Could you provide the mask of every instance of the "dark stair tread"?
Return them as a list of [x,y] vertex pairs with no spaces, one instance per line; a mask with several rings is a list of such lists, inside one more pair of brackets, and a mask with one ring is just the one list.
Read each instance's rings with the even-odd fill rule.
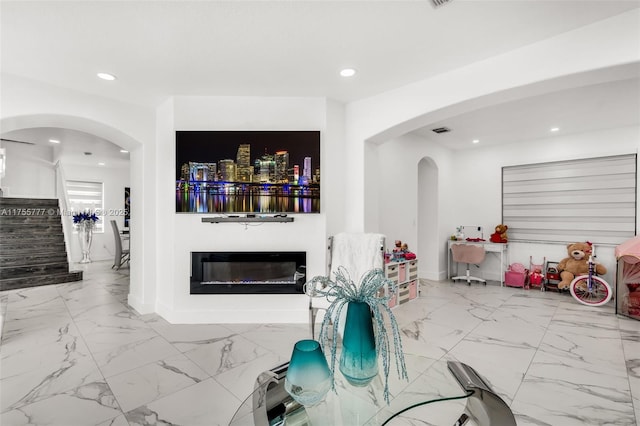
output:
[[32,224],[47,223],[51,222],[56,223],[60,223],[61,219],[61,215],[57,214],[48,214],[24,216],[24,215],[0,215],[0,226],[4,226],[14,224]]
[[25,288],[47,285],[78,281],[83,280],[83,271],[70,271],[62,273],[54,273],[38,275],[33,275],[29,277],[20,277],[16,278],[0,279],[0,291]]
[[45,254],[37,253],[14,254],[12,255],[0,255],[0,267],[15,266],[20,266],[37,265],[53,263],[67,262],[67,256],[65,252],[55,251],[56,252],[44,253]]
[[69,266],[65,258],[64,262],[47,263],[34,265],[33,264],[22,266],[4,266],[0,267],[0,279],[10,278],[23,277],[35,274],[57,273],[61,271],[68,271]]
[[63,251],[66,250],[63,238],[57,238],[57,239],[25,241],[19,242],[12,244],[0,244],[0,255],[5,255],[13,253],[23,253],[27,254],[32,253],[52,253],[54,248],[58,248]]
[[64,242],[64,234],[62,232],[55,234],[26,234],[22,235],[18,233],[14,233],[2,234],[2,238],[0,240],[0,247],[5,246],[13,246],[16,244],[25,243],[37,243],[46,241],[47,242],[55,242],[55,240],[59,240],[59,242]]
[[0,208],[5,207],[17,208],[21,206],[29,206],[40,205],[50,207],[57,207],[59,204],[59,200],[55,198],[27,198],[5,197],[0,197]]
[[45,275],[58,274],[66,272],[69,272],[69,266],[68,262],[63,264],[56,264],[56,266],[49,268],[45,267],[41,268],[37,266],[28,266],[25,268],[34,268],[31,271],[27,270],[10,271],[8,267],[4,267],[0,268],[0,281],[8,280],[15,278],[22,278],[37,277]]
[[62,232],[62,224],[59,222],[55,223],[48,223],[44,223],[14,224],[2,224],[0,228],[0,234],[5,235],[13,233],[20,233],[23,235],[30,235],[48,233],[58,233]]
[[69,271],[69,265],[67,256],[64,231],[58,199],[0,198],[0,290],[15,289],[82,280],[82,271]]

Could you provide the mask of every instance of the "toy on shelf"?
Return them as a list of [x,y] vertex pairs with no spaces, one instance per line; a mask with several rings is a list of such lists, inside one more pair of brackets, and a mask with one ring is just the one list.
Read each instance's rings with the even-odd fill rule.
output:
[[407,243],[402,243],[401,240],[396,240],[394,244],[395,246],[391,254],[390,261],[398,261],[411,260],[416,259],[416,255],[409,251]]
[[496,243],[507,243],[508,241],[508,236],[507,234],[508,226],[503,224],[498,224],[495,228],[495,232],[491,234],[490,239],[491,242]]

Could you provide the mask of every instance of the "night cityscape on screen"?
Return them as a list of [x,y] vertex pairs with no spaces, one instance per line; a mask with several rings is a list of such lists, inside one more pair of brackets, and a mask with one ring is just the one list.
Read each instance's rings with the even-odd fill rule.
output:
[[320,131],[176,131],[176,213],[320,213]]

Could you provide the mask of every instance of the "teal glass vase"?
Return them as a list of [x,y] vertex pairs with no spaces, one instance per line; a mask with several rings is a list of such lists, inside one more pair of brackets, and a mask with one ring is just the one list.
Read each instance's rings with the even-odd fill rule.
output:
[[312,406],[321,402],[332,387],[332,374],[330,370],[325,356],[318,341],[312,340],[302,340],[295,343],[285,379],[285,389],[295,401],[304,406]]
[[339,367],[342,374],[351,385],[360,387],[365,386],[378,374],[378,364],[377,353],[371,311],[368,304],[363,302],[349,302],[348,304],[343,337],[343,345],[341,354]]

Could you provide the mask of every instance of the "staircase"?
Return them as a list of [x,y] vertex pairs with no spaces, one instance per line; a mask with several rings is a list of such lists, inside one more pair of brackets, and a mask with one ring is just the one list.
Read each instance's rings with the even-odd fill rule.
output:
[[61,217],[59,211],[57,199],[0,198],[0,291],[83,280],[81,271],[69,271],[69,266],[66,251]]

